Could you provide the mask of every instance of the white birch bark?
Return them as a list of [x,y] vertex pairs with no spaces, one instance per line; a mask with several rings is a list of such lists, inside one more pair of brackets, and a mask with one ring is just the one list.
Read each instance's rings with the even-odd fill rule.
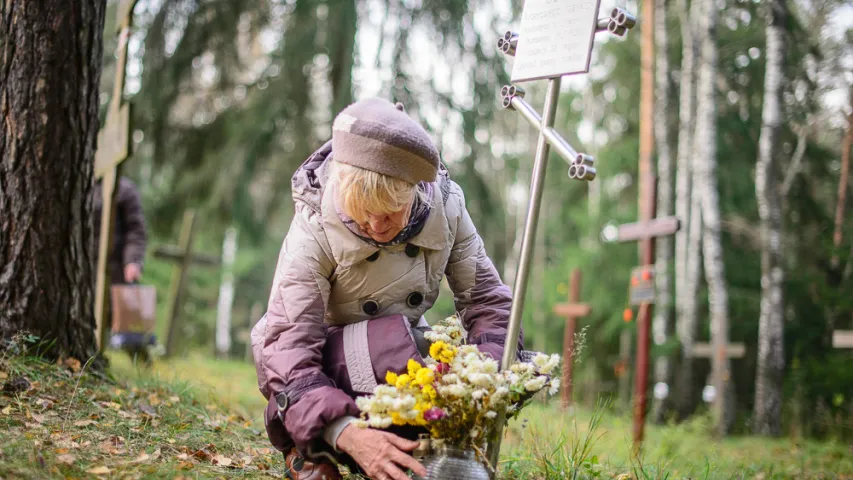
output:
[[702,248],[706,281],[708,285],[711,332],[711,342],[713,346],[712,367],[712,376],[716,393],[713,410],[717,434],[724,435],[729,431],[731,415],[730,393],[730,363],[727,355],[728,339],[728,298],[725,277],[725,268],[721,240],[719,197],[716,172],[717,163],[716,132],[717,114],[715,92],[715,79],[717,70],[718,54],[716,43],[716,27],[718,11],[714,0],[700,0],[703,6],[699,24],[700,54],[698,63],[696,134],[694,141],[694,154],[697,171],[695,188],[700,192],[703,223]]
[[[655,113],[654,122],[657,157],[657,217],[667,217],[673,214],[672,160],[668,129],[670,84],[669,79],[668,42],[667,33],[666,0],[655,0],[655,59],[656,63],[655,82]],[[656,259],[656,303],[655,314],[652,324],[652,337],[655,345],[664,345],[672,330],[671,291],[671,271],[670,266],[673,250],[672,237],[662,237],[657,240]],[[654,368],[655,383],[671,384],[671,359],[662,355],[656,358]],[[655,423],[664,423],[669,403],[666,397],[660,399],[656,394],[653,403],[652,418]]]
[[782,202],[779,189],[779,134],[781,122],[781,90],[784,79],[785,33],[784,24],[787,16],[785,0],[773,0],[764,5],[767,18],[766,37],[766,62],[764,96],[758,158],[756,168],[756,194],[760,220],[762,251],[761,296],[758,341],[758,358],[753,426],[755,433],[767,435],[779,435],[781,431],[782,384],[784,368],[784,354],[783,331],[784,323],[782,217]]
[[701,233],[701,219],[697,208],[692,208],[692,198],[691,191],[693,140],[695,120],[695,45],[694,33],[697,2],[688,10],[687,0],[677,0],[677,7],[681,26],[682,44],[682,56],[680,86],[679,126],[677,152],[676,191],[675,214],[681,221],[681,229],[675,236],[675,254],[676,330],[682,349],[682,356],[678,376],[675,403],[680,416],[684,418],[691,412],[693,403],[693,363],[689,355],[689,351],[695,338],[697,328],[695,300],[698,282],[689,282],[689,259],[695,263],[697,272],[694,278],[698,278],[699,244],[690,245],[690,238],[697,238]]

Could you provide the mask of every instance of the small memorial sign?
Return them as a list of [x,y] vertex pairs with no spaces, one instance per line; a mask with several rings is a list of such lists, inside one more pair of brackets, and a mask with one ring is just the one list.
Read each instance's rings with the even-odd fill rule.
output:
[[524,4],[516,54],[511,79],[513,83],[580,73],[588,73],[599,10],[599,0],[526,0]]

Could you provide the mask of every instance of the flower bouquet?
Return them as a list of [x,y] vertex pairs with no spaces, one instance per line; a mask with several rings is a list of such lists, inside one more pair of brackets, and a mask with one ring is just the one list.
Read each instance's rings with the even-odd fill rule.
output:
[[[355,424],[361,427],[386,428],[406,425],[423,427],[429,431],[429,443],[427,449],[441,453],[443,457],[479,459],[480,465],[487,464],[484,452],[486,442],[496,425],[499,412],[503,412],[510,418],[515,416],[536,393],[548,387],[551,396],[559,389],[559,379],[550,376],[560,362],[560,355],[535,354],[531,361],[514,363],[508,370],[500,371],[498,362],[472,345],[466,345],[464,329],[455,315],[440,322],[424,335],[433,343],[424,364],[410,359],[404,373],[387,372],[385,384],[377,386],[373,395],[358,398],[356,402],[362,413],[362,418]],[[424,463],[432,478],[441,478],[430,465],[430,457]],[[470,478],[481,478],[473,474]]]

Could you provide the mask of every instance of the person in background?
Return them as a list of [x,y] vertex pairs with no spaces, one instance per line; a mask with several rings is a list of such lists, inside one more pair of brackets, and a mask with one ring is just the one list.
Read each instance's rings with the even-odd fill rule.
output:
[[[108,254],[107,262],[111,285],[131,285],[137,283],[141,278],[147,241],[147,234],[143,211],[137,187],[129,179],[121,177],[117,185],[112,249]],[[122,349],[134,359],[146,365],[150,364],[150,356],[147,348],[156,344],[156,337],[145,333],[129,331],[113,333],[110,339],[110,344],[113,348]],[[96,265],[98,256],[103,206],[101,181],[97,181],[93,192],[94,260]],[[111,312],[105,324],[112,325],[113,321]],[[117,301],[114,296],[112,301]]]
[[[110,275],[110,281],[111,285],[130,284],[138,282],[141,277],[147,241],[147,234],[143,211],[139,194],[136,185],[126,178],[121,176],[117,186],[115,223],[112,249],[108,256],[108,267]],[[93,194],[94,237],[95,247],[94,254],[96,262],[99,245],[103,204],[101,182],[97,181]]]

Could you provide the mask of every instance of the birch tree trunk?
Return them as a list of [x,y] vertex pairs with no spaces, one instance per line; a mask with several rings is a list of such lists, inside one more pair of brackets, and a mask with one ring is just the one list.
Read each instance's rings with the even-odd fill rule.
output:
[[758,341],[758,357],[753,430],[758,434],[778,436],[781,432],[782,384],[784,368],[783,341],[784,318],[782,220],[782,202],[779,189],[778,147],[781,118],[781,90],[784,79],[785,24],[787,15],[785,0],[774,0],[765,4],[767,17],[766,38],[766,62],[764,96],[758,158],[756,168],[756,192],[760,221],[762,251],[761,296]]
[[702,8],[698,30],[700,39],[700,54],[698,63],[696,132],[694,150],[697,172],[694,187],[700,194],[703,223],[702,246],[705,273],[708,286],[711,330],[711,342],[713,346],[712,367],[712,377],[716,392],[713,411],[716,430],[719,435],[727,434],[730,424],[730,371],[727,353],[728,339],[728,300],[725,279],[725,270],[721,240],[719,197],[716,173],[717,156],[715,82],[718,58],[716,43],[716,22],[718,13],[714,0],[701,0]]
[[[668,130],[669,106],[669,76],[668,43],[666,24],[666,0],[655,0],[655,56],[656,64],[655,109],[655,133],[657,156],[658,195],[656,217],[671,217],[673,206],[672,161]],[[661,345],[665,343],[672,329],[671,292],[671,273],[670,266],[673,248],[671,237],[657,238],[656,261],[656,305],[652,328],[654,345]],[[661,355],[655,359],[654,376],[656,383],[671,384],[671,363],[669,358]],[[655,423],[664,423],[670,401],[666,397],[660,398],[655,394],[653,404],[652,418]]]
[[[691,182],[692,172],[691,165],[695,112],[695,65],[694,14],[688,10],[687,0],[677,0],[677,7],[681,26],[682,42],[682,57],[680,83],[679,127],[677,151],[676,194],[675,215],[680,219],[682,227],[675,237],[675,247],[676,330],[682,349],[682,356],[678,374],[675,403],[680,417],[685,418],[691,412],[693,401],[692,374],[693,364],[689,354],[696,332],[695,295],[696,288],[689,288],[688,275],[688,251],[695,251],[693,258],[698,268],[699,251],[690,248],[689,241],[693,231],[693,218],[691,206]],[[697,215],[696,231],[701,233],[701,217]],[[695,4],[691,10],[697,9]],[[693,306],[688,308],[692,300]]]

